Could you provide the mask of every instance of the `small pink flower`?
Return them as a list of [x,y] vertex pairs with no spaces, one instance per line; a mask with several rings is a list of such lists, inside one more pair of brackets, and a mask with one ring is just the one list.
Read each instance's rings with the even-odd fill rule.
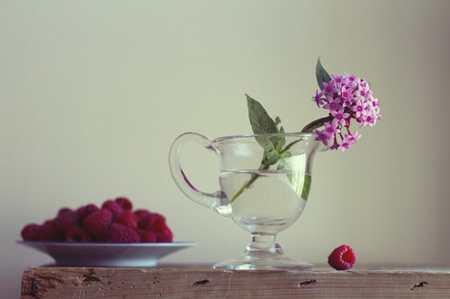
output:
[[346,119],[351,115],[348,113],[344,112],[344,109],[341,109],[337,111],[331,111],[331,114],[334,118],[332,122],[335,126],[340,125],[345,126],[346,124]]
[[[353,120],[360,124],[360,127],[370,126],[371,127],[375,125],[377,120],[381,119],[380,110],[378,103],[378,99],[374,98],[370,89],[370,84],[363,79],[358,78],[353,75],[346,74],[342,75],[331,75],[332,79],[328,82],[322,82],[323,90],[317,91],[314,99],[318,107],[328,110],[332,120],[324,123],[325,128],[322,130],[315,130],[318,135],[316,140],[321,140],[326,146],[332,140],[334,140],[330,149],[336,149],[341,148],[343,151],[353,145],[361,136],[356,132],[352,134],[349,129],[352,121]],[[342,128],[347,128],[347,133],[344,137],[341,133]]]
[[323,93],[321,92],[319,93],[316,89],[316,94],[314,98],[314,100],[319,107],[324,104],[322,97]]
[[340,89],[342,85],[343,79],[343,77],[341,76],[331,75],[333,79],[337,89]]
[[332,96],[333,94],[338,92],[338,89],[334,86],[334,82],[332,79],[331,81],[327,83],[328,82],[323,82],[323,90],[328,96]]
[[316,141],[320,141],[326,146],[328,146],[328,142],[329,140],[330,139],[328,134],[322,130],[323,131],[317,130],[315,130],[315,132],[317,136],[315,139]]
[[353,92],[353,88],[346,85],[343,85],[341,89],[341,97],[346,100],[348,100],[347,99],[351,101],[354,98],[352,92]]
[[362,101],[363,100],[357,99],[355,105],[350,107],[349,109],[356,113],[355,114],[354,117],[357,118],[361,116],[365,111],[367,105],[368,104]]
[[325,123],[324,125],[325,127],[324,131],[329,135],[333,135],[333,136],[340,133],[342,131],[339,129],[335,126],[334,126],[330,123]]
[[327,104],[326,104],[322,107],[331,111],[335,111],[340,110],[344,107],[341,106],[341,99],[342,98],[338,97],[335,99],[329,96],[327,96]]

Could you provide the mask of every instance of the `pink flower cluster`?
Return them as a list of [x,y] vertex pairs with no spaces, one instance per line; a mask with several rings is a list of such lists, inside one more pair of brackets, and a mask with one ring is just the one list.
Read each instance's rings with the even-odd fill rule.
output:
[[381,119],[379,112],[378,99],[374,98],[369,87],[369,83],[363,79],[358,78],[353,75],[344,74],[338,76],[332,75],[331,81],[322,83],[323,88],[319,93],[317,90],[314,99],[317,105],[322,108],[329,110],[329,115],[330,121],[324,123],[324,130],[314,130],[317,135],[316,140],[322,141],[324,145],[328,146],[329,142],[334,141],[330,148],[331,150],[342,149],[343,151],[353,145],[357,139],[361,137],[356,130],[353,134],[350,130],[351,120],[353,119],[360,124],[360,128],[362,127],[375,125],[377,120]]

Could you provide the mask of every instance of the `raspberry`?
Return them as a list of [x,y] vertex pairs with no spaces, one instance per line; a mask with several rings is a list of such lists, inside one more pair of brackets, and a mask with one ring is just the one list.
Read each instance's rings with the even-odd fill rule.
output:
[[32,223],[27,225],[22,229],[21,234],[23,240],[28,241],[35,240],[39,240],[40,227],[38,224]]
[[81,227],[77,226],[72,226],[66,231],[65,236],[65,241],[68,242],[92,242],[93,238],[91,234],[85,229]]
[[69,208],[66,207],[62,208],[58,211],[57,216],[63,215],[64,214],[68,212],[72,212],[73,211]]
[[153,243],[157,241],[157,236],[152,231],[138,230],[137,231],[141,239],[141,242],[146,243]]
[[83,222],[86,215],[85,214],[86,206],[81,206],[75,210],[75,212],[79,218],[82,224],[82,220]]
[[120,242],[125,243],[148,242],[172,242],[173,236],[172,232],[167,225],[165,217],[163,215],[143,209],[133,211],[133,203],[126,197],[117,197],[114,199],[107,199],[100,207],[93,204],[89,204],[73,209],[65,207],[59,209],[55,218],[46,221],[40,225],[32,223],[26,225],[21,231],[22,239],[26,241],[37,240],[60,242],[58,241],[73,242]]
[[142,218],[138,223],[140,229],[145,230],[153,231],[157,231],[161,230],[166,227],[165,220],[164,216],[161,215],[157,213],[151,213],[151,214]]
[[350,269],[355,265],[356,261],[356,256],[353,250],[350,246],[346,245],[341,245],[332,251],[328,258],[328,264],[333,268],[337,270],[346,270]]
[[136,229],[138,228],[136,217],[131,211],[127,210],[126,210],[114,218],[113,222],[116,223],[122,224],[126,226],[131,228]]
[[77,214],[80,222],[82,224],[85,218],[90,214],[100,209],[94,204],[87,204],[89,205],[79,207],[76,211]]
[[159,231],[156,231],[155,233],[157,240],[157,242],[172,242],[173,238],[173,234],[170,229],[166,226],[165,228]]
[[113,223],[109,231],[107,239],[108,242],[132,243],[136,243],[140,242],[141,239],[139,235],[136,231],[131,228],[121,224],[115,223]]
[[100,208],[98,207],[94,204],[89,204],[85,206],[85,210],[84,212],[85,216],[87,216],[92,213],[99,210]]
[[140,209],[138,210],[136,210],[133,212],[137,220],[138,221],[145,217],[146,216],[150,215],[151,214],[148,210]]
[[63,240],[63,236],[58,232],[53,222],[53,220],[48,220],[41,226],[39,236],[39,240],[44,241],[61,241]]
[[54,224],[59,233],[60,233],[64,235],[69,228],[73,226],[78,226],[79,224],[78,217],[77,213],[71,210],[65,212],[58,215],[54,220]]
[[116,203],[124,210],[132,210],[132,206],[133,207],[131,202],[128,198],[124,197],[117,197],[115,200]]
[[113,217],[117,216],[123,212],[123,210],[121,206],[116,202],[112,200],[107,200],[103,203],[102,208],[103,209],[108,209],[112,212],[113,216]]
[[83,223],[82,227],[86,229],[96,238],[100,238],[106,234],[112,222],[112,212],[108,209],[101,209],[94,212],[87,216]]
[[156,213],[151,213],[150,215],[144,216],[140,221],[139,219],[138,225],[139,229],[153,232],[156,236],[157,242],[172,242],[173,235],[166,223],[165,217],[160,214]]

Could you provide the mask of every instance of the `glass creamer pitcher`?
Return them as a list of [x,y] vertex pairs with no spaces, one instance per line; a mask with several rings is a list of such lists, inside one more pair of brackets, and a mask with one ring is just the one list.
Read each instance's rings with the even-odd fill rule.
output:
[[[230,217],[237,225],[251,233],[251,241],[242,255],[214,265],[216,269],[248,270],[271,269],[309,269],[314,268],[312,264],[290,258],[284,254],[282,249],[276,242],[276,235],[290,226],[299,218],[306,204],[311,186],[312,178],[312,164],[314,155],[317,151],[325,149],[321,142],[315,141],[315,133],[284,133],[220,137],[211,141],[201,134],[189,132],[181,135],[173,142],[169,155],[169,163],[172,176],[179,189],[189,198],[200,205],[207,207],[226,217]],[[218,178],[220,189],[213,193],[207,193],[197,189],[186,176],[180,163],[180,153],[185,142],[195,142],[220,159]]]

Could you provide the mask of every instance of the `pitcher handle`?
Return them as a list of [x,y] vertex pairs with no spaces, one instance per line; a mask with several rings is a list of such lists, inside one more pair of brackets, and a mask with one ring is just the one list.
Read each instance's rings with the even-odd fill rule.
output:
[[224,192],[220,190],[218,190],[213,193],[207,193],[196,189],[186,176],[180,162],[180,155],[183,145],[187,142],[193,141],[201,145],[206,149],[213,152],[214,154],[218,154],[216,150],[212,145],[210,140],[201,134],[191,132],[187,132],[177,137],[170,148],[169,155],[169,166],[172,177],[178,187],[188,198],[201,205],[207,207],[224,216],[230,217],[232,213],[231,208],[230,201]]

